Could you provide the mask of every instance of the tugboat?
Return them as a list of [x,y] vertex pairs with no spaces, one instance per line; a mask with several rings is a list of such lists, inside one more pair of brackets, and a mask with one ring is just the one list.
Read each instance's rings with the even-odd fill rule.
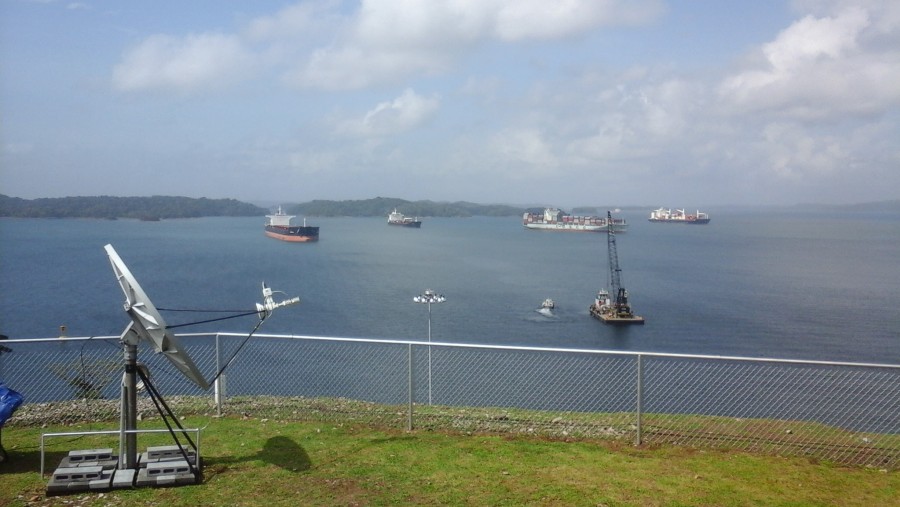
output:
[[319,227],[315,226],[307,226],[305,218],[302,226],[291,226],[291,219],[296,216],[284,214],[280,205],[277,211],[274,215],[265,215],[269,220],[265,227],[265,234],[275,239],[291,242],[313,242],[318,241],[319,235]]
[[405,216],[396,209],[388,215],[388,224],[393,225],[406,227],[419,228],[421,227],[421,221],[416,217],[415,219]]
[[[610,286],[615,296],[615,301],[612,300],[608,291],[601,289],[598,293],[593,304],[589,308],[590,315],[607,324],[619,325],[644,324],[644,318],[633,313],[628,300],[628,293],[621,283],[621,270],[618,263],[615,235],[611,225],[607,235],[610,278]],[[611,222],[611,216],[608,211],[608,216]]]

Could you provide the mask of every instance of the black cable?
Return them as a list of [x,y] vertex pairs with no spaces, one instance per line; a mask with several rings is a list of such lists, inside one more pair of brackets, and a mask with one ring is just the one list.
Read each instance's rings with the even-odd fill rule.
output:
[[160,308],[156,309],[160,311],[183,312],[210,313],[236,313],[244,311],[242,310],[224,310],[202,309],[180,309]]
[[266,318],[261,318],[258,322],[254,328],[242,342],[239,346],[231,356],[225,363],[219,371],[209,382],[211,384],[215,382],[228,366],[232,363],[236,356],[247,342],[253,335],[258,329],[265,319]]
[[[195,322],[186,323],[175,325],[167,325],[165,329],[172,329],[189,326],[243,317],[251,315],[258,315],[262,312],[258,310],[253,310],[240,313],[235,315]],[[238,353],[257,330],[266,317],[262,317],[251,332],[243,341],[238,348],[225,364],[209,382],[212,383],[224,372],[225,368],[231,364]],[[157,310],[174,311],[219,312],[232,311],[230,310],[197,310],[183,309],[179,310],[173,309],[157,308]],[[82,362],[82,370],[84,366]]]
[[260,313],[256,310],[252,311],[230,316],[218,318],[201,321],[186,323],[175,325],[167,325],[167,329],[172,329],[177,328],[195,325],[219,321],[242,317]]

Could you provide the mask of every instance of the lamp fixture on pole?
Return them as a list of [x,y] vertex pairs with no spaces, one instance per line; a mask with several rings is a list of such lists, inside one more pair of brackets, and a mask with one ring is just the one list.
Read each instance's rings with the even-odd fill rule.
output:
[[441,303],[447,300],[443,295],[435,293],[432,289],[427,289],[424,293],[413,298],[413,302],[426,304],[428,308],[428,340],[429,344],[428,353],[428,402],[430,406],[432,403],[432,368],[431,349],[430,345],[431,341],[431,307],[432,303]]

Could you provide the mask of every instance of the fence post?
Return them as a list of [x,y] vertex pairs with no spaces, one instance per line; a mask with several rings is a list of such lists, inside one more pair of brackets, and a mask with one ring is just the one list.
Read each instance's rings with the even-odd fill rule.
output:
[[642,355],[637,353],[636,370],[636,428],[635,445],[637,446],[641,445],[642,441],[642,380],[643,374]]
[[[214,401],[216,406],[217,416],[221,417],[222,413],[222,385],[220,384],[221,374],[214,379]],[[220,336],[217,332],[215,339],[215,371],[220,372]]]
[[408,343],[408,419],[407,430],[412,432],[413,426],[413,404],[414,396],[413,353],[412,343]]

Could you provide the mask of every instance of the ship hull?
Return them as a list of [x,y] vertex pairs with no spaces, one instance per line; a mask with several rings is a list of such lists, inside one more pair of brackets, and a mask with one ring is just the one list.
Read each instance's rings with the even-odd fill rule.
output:
[[[523,227],[533,230],[558,231],[585,232],[608,232],[608,227],[605,223],[601,224],[585,224],[570,222],[559,222],[555,223],[537,222],[525,222]],[[627,226],[623,223],[614,222],[613,225],[614,232],[625,232]]]
[[620,314],[611,309],[603,309],[599,308],[595,305],[591,305],[589,309],[591,316],[606,324],[613,325],[643,325],[645,322],[643,317],[631,314]]
[[[609,221],[606,217],[567,215],[557,208],[546,208],[543,213],[527,212],[523,214],[523,226],[528,229],[535,230],[581,232],[609,232]],[[625,232],[627,225],[626,220],[619,218],[612,218],[613,232]]]
[[310,226],[296,226],[298,227],[273,226],[269,225],[265,227],[265,235],[269,237],[283,241],[292,242],[314,242],[318,240],[319,234],[319,228]]
[[695,224],[707,224],[710,222],[710,218],[687,219],[656,219],[652,218],[647,220],[650,222],[661,223],[672,223]]
[[569,231],[578,232],[605,232],[608,226],[604,225],[592,225],[568,223],[527,223],[523,226],[528,229],[537,230]]
[[389,221],[388,224],[394,226],[413,228],[421,228],[422,222],[420,221],[402,221],[404,222]]

